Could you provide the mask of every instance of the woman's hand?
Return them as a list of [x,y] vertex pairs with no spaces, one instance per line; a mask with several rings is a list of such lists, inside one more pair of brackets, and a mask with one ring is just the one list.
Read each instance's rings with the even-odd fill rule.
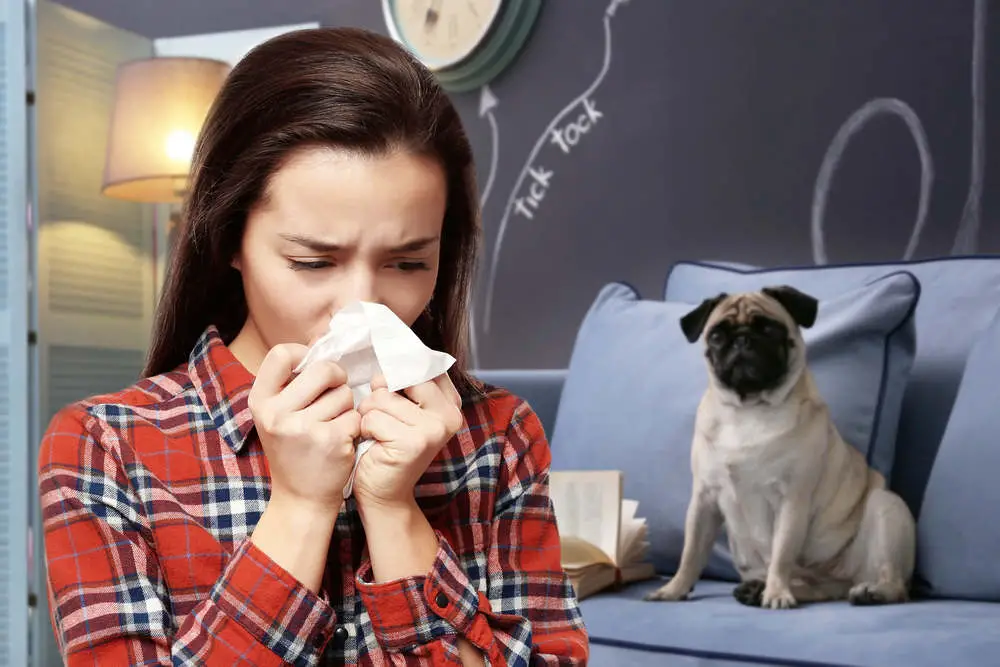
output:
[[433,380],[403,390],[404,395],[388,391],[383,378],[379,377],[372,382],[372,393],[357,407],[361,417],[361,436],[377,442],[362,458],[356,474],[354,490],[360,509],[386,508],[406,506],[414,501],[413,490],[417,481],[440,450],[465,425],[460,395],[446,372]]
[[353,467],[355,439],[360,433],[360,415],[354,408],[346,373],[335,363],[321,360],[311,364],[293,378],[293,370],[305,356],[307,347],[295,344],[284,344],[273,347],[264,358],[249,396],[249,406],[270,470],[272,499],[325,515],[336,516],[343,501],[343,489]]

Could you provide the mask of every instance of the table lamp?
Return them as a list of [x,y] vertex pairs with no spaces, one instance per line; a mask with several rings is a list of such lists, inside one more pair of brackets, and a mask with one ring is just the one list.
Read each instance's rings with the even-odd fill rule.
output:
[[150,203],[176,203],[181,201],[187,189],[193,149],[204,120],[230,68],[228,63],[214,59],[190,57],[157,57],[127,62],[118,67],[114,101],[102,184],[102,194],[113,198]]

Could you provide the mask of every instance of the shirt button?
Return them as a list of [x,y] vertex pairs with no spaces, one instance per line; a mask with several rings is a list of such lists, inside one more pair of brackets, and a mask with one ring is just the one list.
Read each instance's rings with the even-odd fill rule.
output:
[[435,597],[435,604],[440,608],[446,608],[448,604],[448,599],[446,595],[440,590]]
[[348,630],[344,626],[340,625],[336,627],[336,628],[333,634],[333,639],[338,645],[342,645],[347,639],[349,635]]

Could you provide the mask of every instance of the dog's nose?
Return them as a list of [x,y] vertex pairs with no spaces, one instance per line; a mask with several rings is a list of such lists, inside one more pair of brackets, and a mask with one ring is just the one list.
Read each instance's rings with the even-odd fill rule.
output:
[[738,333],[734,338],[734,346],[739,350],[744,350],[749,349],[750,345],[750,337],[745,333]]

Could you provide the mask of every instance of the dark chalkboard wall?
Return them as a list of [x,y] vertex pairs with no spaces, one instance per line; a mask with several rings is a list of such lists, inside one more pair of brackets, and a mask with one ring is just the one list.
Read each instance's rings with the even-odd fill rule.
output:
[[[482,367],[561,367],[567,363],[577,326],[601,284],[614,280],[630,281],[647,297],[658,298],[669,266],[678,259],[716,258],[762,265],[884,260],[1000,250],[996,167],[991,162],[998,126],[988,118],[999,76],[997,3],[984,0],[567,0],[546,0],[532,39],[511,69],[489,86],[497,104],[480,116],[481,92],[455,96],[474,146],[483,190],[490,183],[483,211],[487,245],[476,305],[477,353]],[[385,30],[378,0],[287,0],[283,4],[180,0],[165,7],[115,0],[67,0],[85,12],[149,36],[204,32],[311,20]],[[550,140],[550,131],[586,113],[585,100],[599,115],[568,154]],[[516,200],[531,194],[531,167],[548,184],[531,220],[516,211]],[[827,183],[822,249],[812,231],[817,180]],[[506,220],[491,294],[487,284],[499,229]],[[845,143],[836,139],[853,115],[860,122]],[[821,166],[841,149],[829,179],[820,179]],[[483,328],[488,296],[492,315],[488,332]],[[914,226],[922,218],[924,228],[912,244]],[[618,8],[604,27],[611,3]]]
[[[483,278],[487,278],[499,231],[506,219],[497,265],[489,331],[483,329],[489,282],[481,280],[476,312],[479,361],[484,366],[560,367],[567,362],[577,325],[600,286],[610,280],[628,280],[645,295],[657,299],[670,264],[679,259],[718,258],[763,265],[890,260],[965,252],[991,252],[999,249],[994,173],[987,160],[997,133],[983,115],[998,80],[988,69],[996,54],[988,3],[960,0],[632,0],[620,5],[604,30],[606,0],[549,0],[529,47],[510,73],[492,85],[499,142],[492,143],[489,120],[478,116],[476,95],[459,98],[485,182],[496,150],[497,169],[483,212],[489,246]],[[567,122],[585,113],[584,98],[601,114],[567,155],[546,133],[555,117]],[[519,177],[527,167],[552,173],[533,218],[518,214],[515,201],[529,194],[530,178]],[[825,243],[820,247],[811,226],[821,217]],[[818,179],[826,204],[814,213]],[[955,245],[966,208],[965,242]],[[981,117],[974,124],[973,77]],[[924,219],[919,239],[910,240],[919,217]],[[609,49],[611,58],[604,77],[601,70]],[[830,178],[819,176],[826,158]],[[973,170],[973,155],[987,168]]]

